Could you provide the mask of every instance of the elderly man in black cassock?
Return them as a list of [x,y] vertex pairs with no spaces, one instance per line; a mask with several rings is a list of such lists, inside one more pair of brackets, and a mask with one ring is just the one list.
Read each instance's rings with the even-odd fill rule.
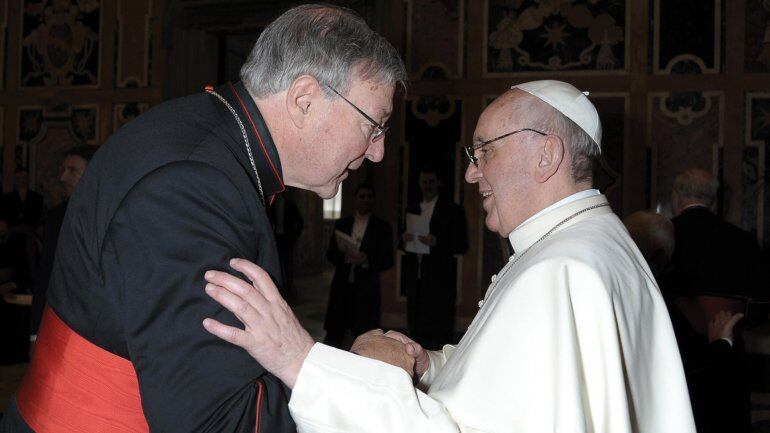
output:
[[237,318],[206,295],[204,273],[208,269],[226,270],[231,257],[245,257],[257,263],[281,285],[278,255],[266,209],[286,185],[313,191],[325,199],[333,196],[349,171],[359,168],[366,158],[377,163],[384,157],[383,138],[395,88],[405,80],[405,69],[395,49],[349,10],[330,6],[305,5],[287,11],[263,31],[241,71],[242,83],[228,84],[158,106],[122,128],[96,153],[69,204],[62,229],[34,359],[1,424],[3,432],[92,431],[129,432],[288,432],[296,430],[287,408],[288,389],[241,349],[220,340],[200,327],[204,317],[215,317],[224,323],[237,324]]

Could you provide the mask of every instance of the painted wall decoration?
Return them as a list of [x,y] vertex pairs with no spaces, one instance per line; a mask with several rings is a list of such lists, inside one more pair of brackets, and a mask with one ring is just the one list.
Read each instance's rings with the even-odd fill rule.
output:
[[151,32],[152,14],[152,0],[118,0],[117,16],[118,26],[118,33],[116,41],[116,69],[115,82],[117,88],[132,87],[146,87],[150,85]]
[[22,35],[20,55],[21,87],[62,86],[97,86],[99,82],[99,57],[101,17],[100,0],[23,0]]
[[653,30],[652,64],[653,72],[657,74],[690,74],[719,73],[722,69],[722,27],[724,23],[722,0],[655,0],[652,4]]
[[449,77],[458,78],[463,75],[464,29],[465,19],[464,12],[465,0],[410,0],[408,4],[406,61],[410,75],[417,78]]
[[653,201],[650,206],[670,213],[670,193],[674,177],[685,169],[696,167],[710,171],[719,177],[720,171],[720,152],[723,142],[722,126],[723,122],[723,92],[673,92],[650,94],[648,127],[653,159],[652,163]]
[[746,72],[768,72],[770,69],[770,0],[746,0],[745,37],[744,41],[745,45],[744,65]]
[[137,117],[148,109],[149,109],[150,104],[145,102],[131,102],[133,103],[119,104],[115,104],[113,108],[113,132],[118,130],[122,126]]
[[500,73],[554,72],[571,71],[625,71],[627,67],[626,31],[627,9],[626,0],[607,0],[603,1],[587,0],[548,1],[526,0],[487,0],[485,18],[485,47],[484,72],[489,75]]
[[96,105],[63,106],[50,109],[39,107],[23,107],[18,110],[18,124],[17,165],[29,166],[31,177],[31,187],[44,195],[47,205],[55,205],[64,198],[64,192],[58,180],[61,156],[65,150],[80,144],[97,144],[99,109]]
[[745,139],[742,163],[742,205],[741,226],[756,235],[760,243],[764,243],[766,250],[770,245],[770,221],[766,221],[770,213],[770,192],[766,186],[770,177],[767,170],[769,156],[767,150],[770,139],[770,93],[747,93],[746,98],[746,112]]

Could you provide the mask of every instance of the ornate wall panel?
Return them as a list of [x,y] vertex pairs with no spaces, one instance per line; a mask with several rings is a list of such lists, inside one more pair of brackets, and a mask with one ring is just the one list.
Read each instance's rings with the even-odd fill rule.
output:
[[133,103],[119,104],[115,104],[113,107],[113,132],[120,128],[122,126],[135,118],[149,109],[150,104],[145,102],[131,102]]
[[653,0],[653,31],[652,62],[653,72],[657,74],[690,74],[719,73],[722,69],[722,28],[724,24],[722,0]]
[[31,177],[30,187],[43,194],[47,205],[53,205],[61,201],[64,196],[64,192],[58,179],[62,153],[71,147],[80,144],[97,144],[98,131],[99,107],[95,105],[79,105],[75,106],[62,106],[49,110],[36,106],[23,107],[18,110],[18,142],[16,150],[17,164],[29,166]]
[[406,61],[410,76],[417,78],[424,76],[426,78],[460,78],[463,74],[463,69],[465,13],[465,0],[410,0],[408,3]]
[[589,97],[596,107],[599,114],[603,129],[602,142],[602,158],[600,166],[596,169],[594,174],[595,184],[607,197],[612,207],[613,211],[620,215],[624,214],[623,203],[623,171],[625,151],[625,147],[627,140],[626,114],[629,102],[628,94],[592,93]]
[[742,209],[741,226],[755,234],[760,242],[765,244],[765,249],[770,245],[770,224],[765,217],[770,216],[770,192],[766,186],[770,177],[767,171],[768,157],[767,146],[770,139],[770,93],[748,93],[746,97],[746,112],[745,139],[742,164]]
[[147,87],[149,83],[151,44],[151,22],[152,0],[118,0],[117,13],[118,28],[116,56],[116,87],[120,88],[127,87]]
[[484,73],[488,76],[513,73],[587,71],[595,72],[626,71],[628,66],[627,32],[628,12],[626,0],[607,0],[599,2],[594,0],[546,1],[525,0],[487,0],[484,18]]
[[649,130],[649,142],[652,149],[652,206],[670,214],[670,193],[674,177],[685,169],[696,167],[710,171],[720,176],[720,151],[723,141],[723,102],[724,96],[722,92],[671,92],[673,93],[650,93],[648,126]]
[[40,1],[24,0],[23,5],[20,71],[20,87],[69,86],[99,86],[99,78],[101,11],[100,0],[44,0]]

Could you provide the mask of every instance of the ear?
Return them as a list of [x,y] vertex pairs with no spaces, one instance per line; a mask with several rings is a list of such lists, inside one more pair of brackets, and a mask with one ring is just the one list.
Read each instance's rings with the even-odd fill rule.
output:
[[538,156],[538,163],[535,172],[535,178],[538,183],[546,183],[551,177],[557,173],[564,159],[565,153],[565,149],[563,141],[558,136],[552,135],[548,135],[544,137],[544,142]]
[[315,77],[308,75],[303,75],[294,79],[287,90],[286,97],[286,106],[289,117],[296,128],[301,129],[306,126],[311,114],[315,114],[318,110],[318,106],[323,95],[323,91],[320,84]]

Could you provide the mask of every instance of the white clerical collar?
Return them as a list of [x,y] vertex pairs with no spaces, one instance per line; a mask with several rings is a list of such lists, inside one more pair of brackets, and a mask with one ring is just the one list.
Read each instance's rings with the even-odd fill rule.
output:
[[[584,209],[608,203],[606,197],[597,190],[593,189],[579,192],[568,197],[542,210],[512,231],[508,237],[515,252],[520,253],[531,246],[546,233],[566,218]],[[613,212],[609,206],[603,206],[595,209],[571,220],[559,228],[563,228],[573,224],[587,216]]]
[[573,194],[541,210],[523,222],[520,226],[527,223],[552,210],[567,204],[571,202],[579,200],[588,197],[599,195],[602,193],[597,189],[588,189]]

